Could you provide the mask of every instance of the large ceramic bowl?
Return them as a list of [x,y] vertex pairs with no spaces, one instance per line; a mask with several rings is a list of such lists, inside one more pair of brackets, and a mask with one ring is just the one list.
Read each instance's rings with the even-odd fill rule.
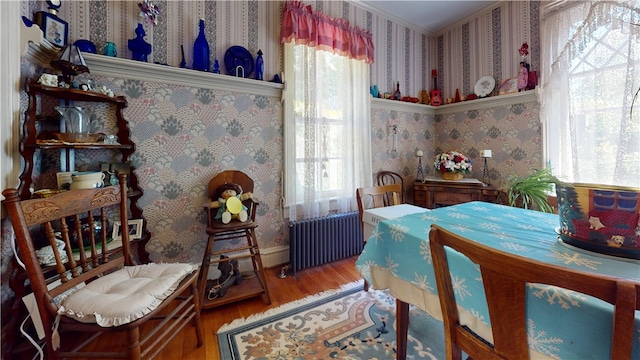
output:
[[101,172],[78,172],[71,175],[72,182],[70,185],[70,189],[74,190],[77,189],[88,189],[102,187],[104,184],[103,180],[105,175]]
[[588,250],[610,255],[636,259],[640,259],[640,188],[613,187],[601,185],[581,184],[561,184],[556,187],[560,225],[560,239],[565,243]]

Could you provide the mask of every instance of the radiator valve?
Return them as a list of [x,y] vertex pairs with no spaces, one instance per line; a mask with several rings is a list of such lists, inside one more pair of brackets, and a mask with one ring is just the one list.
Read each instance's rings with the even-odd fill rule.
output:
[[277,277],[282,279],[287,277],[286,273],[289,268],[289,265],[286,265],[282,267],[280,272],[277,276]]

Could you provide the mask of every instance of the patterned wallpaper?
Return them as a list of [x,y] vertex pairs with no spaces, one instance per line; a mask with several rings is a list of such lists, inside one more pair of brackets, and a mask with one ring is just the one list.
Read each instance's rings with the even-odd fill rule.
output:
[[[256,180],[264,217],[259,228],[261,247],[266,248],[287,244],[280,207],[282,160],[282,111],[279,99],[258,96],[120,79],[97,79],[118,93],[126,95],[129,100],[125,115],[130,121],[133,139],[139,147],[133,158],[141,186],[145,191],[141,204],[154,238],[149,245],[153,260],[196,260],[203,246],[203,223],[201,206],[205,185],[209,178],[221,170],[231,168],[246,171]],[[537,33],[537,2],[505,2],[470,21],[450,28],[435,36],[430,36],[400,24],[393,24],[384,18],[346,2],[320,1],[311,4],[334,17],[342,17],[373,32],[377,55],[372,77],[375,82],[392,83],[398,78],[412,79],[403,85],[416,90],[422,88],[416,78],[407,76],[413,70],[422,71],[425,80],[424,57],[437,43],[438,65],[448,75],[449,70],[465,66],[454,78],[440,73],[446,87],[474,83],[470,80],[497,68],[504,72],[515,71],[517,49],[522,41]],[[416,149],[429,154],[451,148],[461,149],[473,158],[480,149],[492,148],[495,155],[490,161],[493,179],[498,183],[510,172],[522,173],[541,164],[541,154],[537,107],[532,104],[432,116],[420,111],[372,109],[373,173],[383,169],[395,170],[413,181],[417,168]],[[153,43],[152,61],[179,62],[177,44],[192,42],[196,18],[204,17],[212,49],[212,58],[217,58],[230,44],[243,44],[253,51],[261,47],[265,53],[266,79],[281,69],[281,52],[277,40],[282,2],[239,1],[235,2],[193,1],[185,2],[157,1],[162,11],[157,27],[146,25],[148,42]],[[70,40],[87,36],[99,46],[106,41],[116,41],[120,57],[130,55],[122,46],[139,20],[136,1],[66,1],[59,16],[70,21]],[[398,152],[390,152],[391,140],[389,124],[398,125]],[[23,13],[27,15],[43,6],[40,2],[24,1]],[[425,175],[431,175],[430,156],[424,156]],[[36,75],[38,69],[26,67],[23,76]],[[535,42],[531,41],[532,60],[538,58]]]
[[[486,75],[493,76],[498,84],[503,80],[517,75],[520,57],[517,51],[523,42],[528,42],[530,53],[528,60],[533,71],[539,69],[539,1],[501,1],[472,17],[434,34],[428,33],[412,24],[395,22],[387,16],[370,11],[353,2],[328,0],[310,1],[303,2],[333,17],[347,19],[351,24],[372,32],[375,49],[375,60],[371,72],[371,85],[377,84],[381,92],[391,92],[399,80],[402,95],[418,96],[421,90],[433,88],[432,69],[438,69],[438,84],[444,98],[454,96],[457,88],[462,95],[472,93],[477,80]],[[154,1],[161,10],[157,25],[150,25],[139,16],[138,0],[117,1],[75,0],[63,2],[58,16],[69,23],[69,38],[71,42],[80,39],[90,39],[100,50],[108,40],[116,44],[119,57],[131,59],[131,52],[127,48],[127,40],[135,38],[137,23],[142,23],[146,34],[145,40],[153,46],[147,61],[178,66],[181,60],[181,44],[184,48],[186,64],[191,67],[194,41],[198,33],[198,19],[205,19],[205,32],[210,48],[210,61],[218,59],[225,74],[224,56],[228,48],[235,45],[243,46],[255,57],[258,50],[262,50],[265,66],[264,80],[270,80],[283,69],[283,56],[279,38],[283,1],[261,1],[253,0],[231,1]],[[23,0],[23,15],[31,17],[34,12],[47,9],[42,0]],[[421,6],[417,0],[415,6]]]
[[479,155],[480,151],[484,149],[492,149],[492,157],[487,160],[489,171],[489,182],[497,186],[503,186],[506,179],[512,176],[529,175],[532,169],[539,169],[543,166],[541,125],[539,121],[539,103],[533,101],[493,107],[489,107],[459,112],[441,113],[435,116],[435,125],[437,137],[434,154],[455,149],[460,150],[473,160],[473,170],[470,177],[482,179],[483,163]]

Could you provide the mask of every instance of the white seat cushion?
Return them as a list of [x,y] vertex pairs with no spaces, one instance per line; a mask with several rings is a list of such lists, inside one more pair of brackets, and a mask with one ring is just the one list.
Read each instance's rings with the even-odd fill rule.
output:
[[95,323],[104,327],[110,327],[125,324],[136,320],[151,312],[166,298],[173,293],[182,279],[198,267],[190,264],[175,263],[129,266],[93,281],[84,287],[69,295],[60,302],[59,314],[63,314],[85,323]]

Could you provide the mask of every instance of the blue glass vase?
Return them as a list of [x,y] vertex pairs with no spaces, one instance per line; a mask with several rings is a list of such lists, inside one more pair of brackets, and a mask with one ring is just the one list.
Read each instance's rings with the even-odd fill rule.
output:
[[210,61],[209,57],[210,53],[209,45],[206,39],[204,31],[205,25],[203,19],[200,19],[199,26],[199,34],[194,43],[194,49],[193,64],[192,68],[196,70],[208,71],[210,66]]
[[132,50],[132,59],[139,61],[147,62],[147,57],[152,51],[152,46],[143,39],[146,34],[143,28],[142,24],[138,24],[138,25],[135,31],[136,35],[136,38],[128,40],[128,47],[131,52]]

